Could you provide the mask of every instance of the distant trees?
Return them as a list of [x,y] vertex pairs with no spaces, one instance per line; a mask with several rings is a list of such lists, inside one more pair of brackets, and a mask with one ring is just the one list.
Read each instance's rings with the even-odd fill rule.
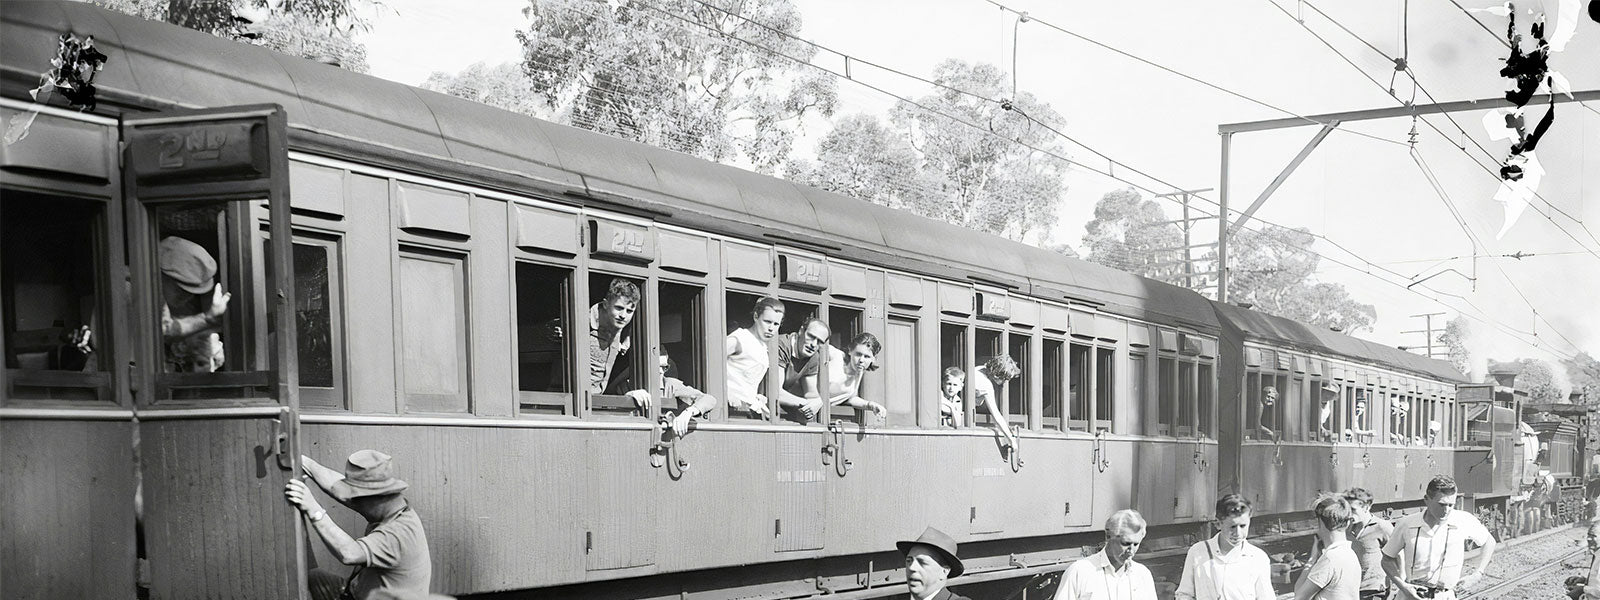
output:
[[1132,188],[1108,192],[1095,205],[1094,218],[1086,224],[1083,244],[1087,250],[1086,260],[1140,275],[1172,282],[1171,275],[1183,272],[1183,251],[1177,248],[1183,244],[1183,231],[1179,225],[1171,222],[1155,200],[1145,198]]
[[434,72],[419,87],[474,101],[506,110],[532,116],[547,116],[548,108],[540,99],[532,81],[523,71],[521,63],[507,62],[492,66],[479,61],[456,73]]
[[525,49],[521,65],[535,95],[549,107],[547,115],[555,121],[724,162],[740,158],[758,172],[773,173],[788,158],[803,116],[832,114],[838,99],[833,76],[795,62],[809,60],[818,49],[796,39],[803,20],[790,0],[668,0],[597,2],[590,0],[535,0],[524,11],[533,22],[527,31],[516,34]]
[[[1059,137],[1049,129],[1062,127],[1065,120],[1047,104],[1024,92],[1012,97],[1007,75],[996,66],[950,59],[937,66],[931,79],[945,87],[909,102],[901,101],[891,110],[887,124],[872,116],[861,115],[844,118],[818,144],[816,161],[795,161],[785,173],[795,181],[912,211],[926,216],[1021,241],[1031,235],[1041,237],[1056,223],[1066,164],[1033,148],[1060,150]],[[1010,110],[993,100],[1008,97]]]
[[166,22],[223,37],[272,48],[287,54],[336,64],[347,69],[363,73],[367,71],[366,49],[354,40],[353,33],[366,27],[367,23],[355,11],[358,5],[367,4],[371,0],[88,0],[93,4],[142,18]]
[[1364,329],[1369,330],[1376,319],[1375,306],[1355,301],[1341,284],[1314,281],[1320,257],[1310,249],[1315,237],[1305,228],[1268,227],[1260,230],[1240,229],[1233,234],[1229,247],[1230,264],[1227,296],[1230,302],[1249,302],[1257,310],[1320,327],[1333,327],[1351,333]]

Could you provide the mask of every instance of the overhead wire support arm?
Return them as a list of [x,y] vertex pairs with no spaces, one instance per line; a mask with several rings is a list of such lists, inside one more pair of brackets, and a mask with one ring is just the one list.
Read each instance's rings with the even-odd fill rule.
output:
[[1228,233],[1232,233],[1242,226],[1270,197],[1311,153],[1339,124],[1339,120],[1332,120],[1323,124],[1322,128],[1260,194],[1248,208],[1244,210],[1229,228]]

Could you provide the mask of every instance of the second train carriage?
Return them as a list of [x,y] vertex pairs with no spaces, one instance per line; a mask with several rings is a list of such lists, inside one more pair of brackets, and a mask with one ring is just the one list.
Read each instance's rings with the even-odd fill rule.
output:
[[[142,585],[162,597],[253,597],[274,586],[292,595],[307,564],[335,564],[318,541],[307,542],[278,490],[298,451],[332,462],[361,447],[393,453],[432,542],[436,590],[453,594],[582,593],[609,597],[892,595],[902,575],[892,542],[932,524],[958,537],[970,572],[955,585],[1008,579],[1013,588],[1094,550],[1102,520],[1119,507],[1137,507],[1153,525],[1146,552],[1171,556],[1202,535],[1216,494],[1241,491],[1288,537],[1314,491],[1365,483],[1391,508],[1416,502],[1428,472],[1455,472],[1463,426],[1448,365],[1207,300],[1172,286],[775,179],[75,3],[7,3],[0,12],[5,119],[32,110],[27,94],[65,33],[92,34],[108,56],[95,115],[42,109],[28,138],[0,153],[0,230],[6,358],[0,439],[6,476],[49,476],[51,485],[7,486],[0,494],[0,523],[57,518],[5,537],[0,576],[9,590],[58,590],[84,597],[115,596]],[[668,449],[657,421],[617,396],[584,392],[586,310],[616,277],[644,289],[627,369],[656,388],[655,355],[672,355],[679,379],[723,397],[722,339],[761,294],[789,302],[785,333],[811,312],[831,323],[836,347],[857,331],[878,335],[885,347],[862,392],[889,407],[882,427],[835,408],[809,424],[755,418],[725,405]],[[278,176],[288,191],[264,202],[190,198],[187,212],[142,197],[136,157],[118,151],[134,125],[182,109],[273,102],[288,119]],[[160,372],[162,345],[150,341],[155,246],[172,233],[206,242],[232,295],[223,374],[175,379]],[[967,398],[969,428],[939,426],[939,371],[1004,352],[1019,359],[1025,375],[1004,388],[1008,424],[985,423]],[[50,340],[92,324],[101,361],[88,373],[66,373]],[[1326,381],[1342,390],[1325,440],[1313,391]],[[94,522],[89,537],[46,535],[57,522]],[[1016,426],[1023,441],[1010,453],[996,442],[994,426]],[[1282,394],[1271,414],[1256,410],[1267,380]],[[179,403],[150,397],[161,382],[180,382]],[[1390,425],[1382,410],[1404,401],[1415,416]],[[347,531],[360,528],[349,512],[333,511]],[[1353,414],[1357,398],[1367,400],[1366,426]],[[209,128],[201,114],[172,121]],[[1366,440],[1344,428],[1397,436]]]

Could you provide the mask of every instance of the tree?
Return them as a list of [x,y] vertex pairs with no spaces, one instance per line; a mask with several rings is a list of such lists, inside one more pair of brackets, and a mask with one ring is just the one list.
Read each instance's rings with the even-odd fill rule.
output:
[[796,160],[788,166],[786,177],[794,181],[894,208],[916,210],[931,183],[921,171],[921,158],[904,134],[890,129],[874,116],[859,114],[843,117],[818,141],[816,162]]
[[1183,272],[1183,251],[1173,249],[1182,245],[1183,230],[1169,221],[1161,207],[1153,200],[1144,198],[1131,187],[1106,193],[1095,205],[1094,218],[1087,223],[1083,243],[1088,252],[1087,260],[1132,273],[1171,282],[1174,276]]
[[296,16],[316,25],[345,29],[346,34],[355,29],[366,28],[366,22],[355,13],[356,0],[89,0],[94,4],[120,12],[153,20],[165,21],[185,27],[225,37],[234,37],[246,33],[245,28],[252,20],[244,15],[250,12],[264,12],[270,16]]
[[1564,374],[1564,367],[1552,364],[1543,360],[1530,358],[1523,358],[1508,362],[1491,362],[1490,371],[1505,369],[1517,372],[1514,384],[1516,390],[1526,392],[1530,403],[1566,403],[1568,400],[1557,380],[1555,369],[1562,369]]
[[421,84],[422,88],[472,100],[509,111],[534,116],[541,116],[544,107],[539,100],[532,81],[526,74],[519,63],[508,62],[493,66],[479,61],[454,74],[434,72]]
[[1436,339],[1447,347],[1447,359],[1453,367],[1465,375],[1470,369],[1473,358],[1468,346],[1468,341],[1472,334],[1468,321],[1463,317],[1458,315],[1447,322],[1443,333]]
[[268,16],[263,23],[248,28],[255,36],[244,38],[248,43],[268,47],[283,53],[335,65],[359,73],[368,73],[367,51],[364,45],[356,41],[351,30],[319,22],[310,16],[302,14],[274,14]]
[[525,12],[533,22],[527,31],[516,34],[524,49],[523,69],[555,121],[725,162],[739,155],[760,172],[773,173],[788,157],[802,118],[810,114],[831,115],[837,103],[836,81],[827,73],[800,64],[815,55],[817,48],[798,39],[802,18],[790,0],[534,0]]
[[1373,305],[1356,302],[1341,284],[1314,282],[1313,277],[1321,258],[1310,250],[1315,237],[1307,230],[1272,227],[1260,230],[1240,229],[1231,237],[1228,291],[1229,301],[1253,304],[1255,309],[1315,326],[1335,328],[1348,332],[1370,329],[1377,316]]
[[[974,229],[1021,240],[1031,233],[1049,230],[1057,221],[1056,210],[1062,194],[1065,163],[1028,146],[1060,152],[1060,138],[1054,131],[1064,126],[1064,119],[1048,105],[1025,92],[1013,96],[1007,74],[993,65],[949,59],[936,66],[932,79],[943,87],[913,103],[901,101],[891,111],[891,123],[904,132],[921,157],[923,172],[934,184],[914,209],[919,213]],[[1004,105],[995,99],[1008,99]]]

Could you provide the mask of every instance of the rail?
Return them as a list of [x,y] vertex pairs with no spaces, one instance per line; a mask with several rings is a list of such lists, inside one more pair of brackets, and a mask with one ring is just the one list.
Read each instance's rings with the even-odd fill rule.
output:
[[1568,560],[1588,552],[1588,548],[1580,548],[1554,559],[1529,571],[1501,581],[1467,595],[1461,598],[1498,598],[1504,593],[1530,582],[1554,570],[1564,567],[1564,563]]

